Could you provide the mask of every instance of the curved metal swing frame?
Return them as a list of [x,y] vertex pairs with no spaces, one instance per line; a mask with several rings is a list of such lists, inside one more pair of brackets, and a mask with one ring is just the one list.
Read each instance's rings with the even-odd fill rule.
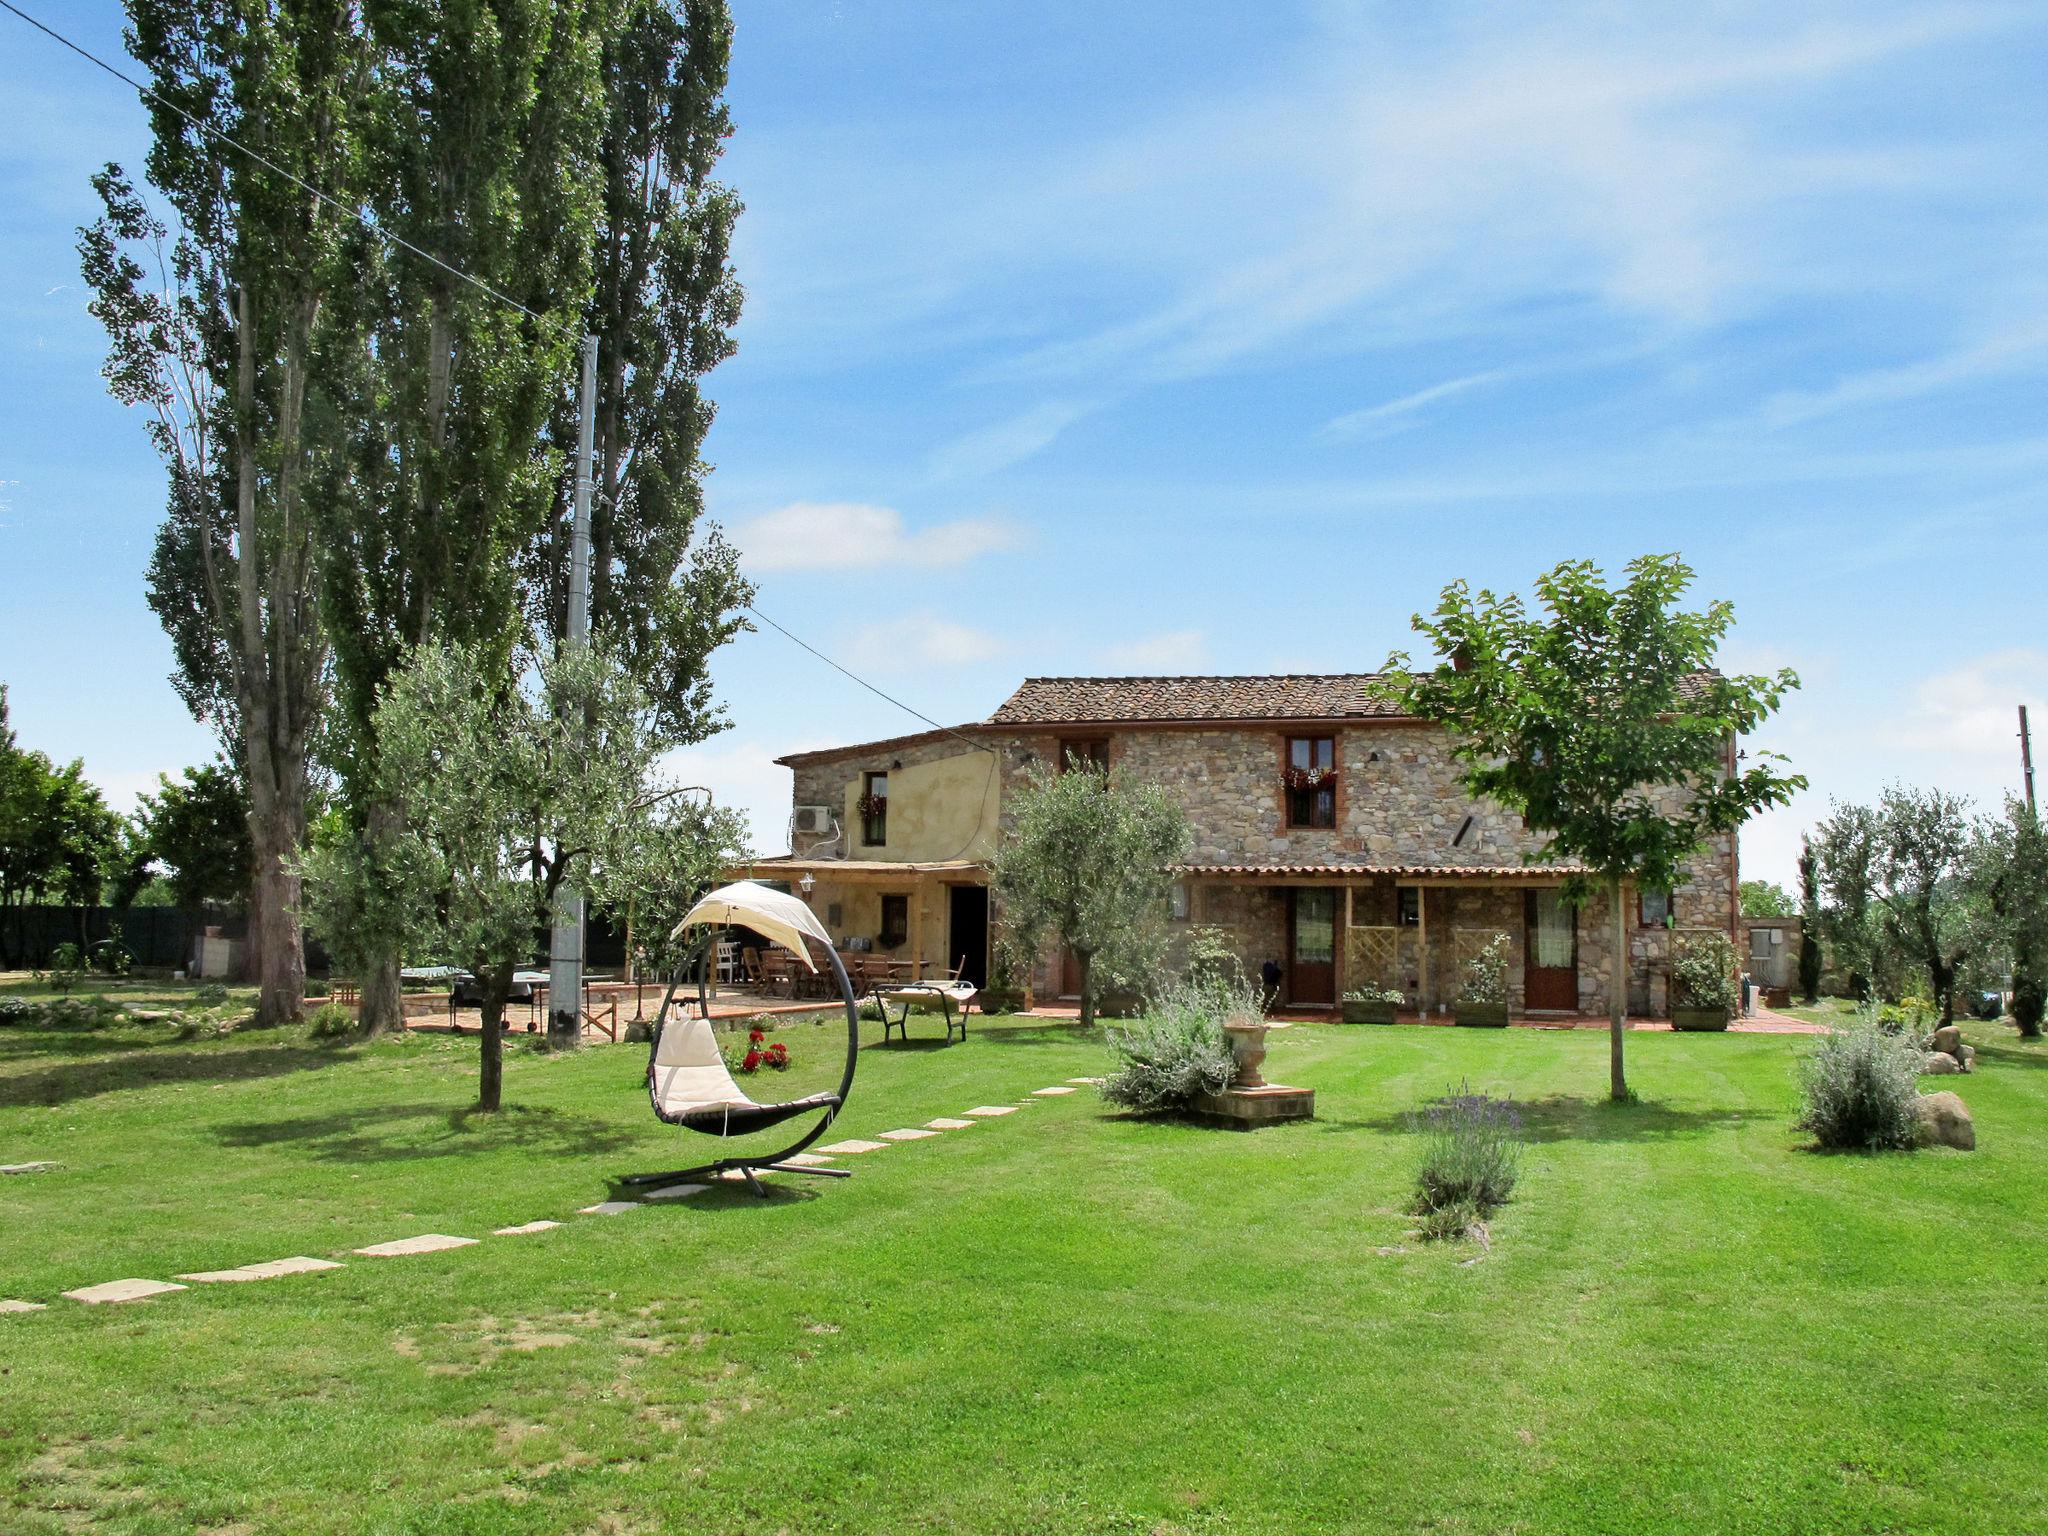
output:
[[[686,1169],[626,1176],[617,1182],[630,1186],[718,1177],[729,1172],[740,1172],[755,1194],[766,1197],[767,1191],[754,1175],[757,1169],[832,1178],[851,1178],[851,1170],[786,1164],[786,1160],[806,1150],[829,1129],[851,1093],[860,1048],[858,1002],[842,961],[834,949],[823,947],[840,990],[847,1022],[846,1062],[836,1091],[822,1107],[822,1115],[798,1141],[772,1154],[727,1157]],[[710,1028],[710,953],[718,930],[706,929],[680,960],[672,974],[650,1036],[648,1064],[648,1091],[655,1113],[662,1121],[705,1134],[725,1136],[727,1131],[692,1122],[699,1117],[673,1114],[663,1109],[656,1095],[654,1076],[655,1061],[677,991],[694,963],[698,969],[698,1005],[701,1016]]]

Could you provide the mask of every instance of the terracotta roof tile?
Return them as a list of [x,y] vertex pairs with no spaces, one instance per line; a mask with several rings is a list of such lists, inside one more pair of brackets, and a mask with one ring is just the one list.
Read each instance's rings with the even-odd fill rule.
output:
[[1368,693],[1377,673],[1267,676],[1029,677],[990,718],[991,724],[1044,724],[1086,721],[1180,721],[1193,720],[1398,718],[1402,711]]
[[1468,878],[1475,879],[1509,876],[1560,877],[1592,873],[1587,866],[1565,863],[1525,865],[1440,865],[1288,862],[1228,864],[1190,863],[1172,866],[1176,873],[1195,876],[1322,877]]

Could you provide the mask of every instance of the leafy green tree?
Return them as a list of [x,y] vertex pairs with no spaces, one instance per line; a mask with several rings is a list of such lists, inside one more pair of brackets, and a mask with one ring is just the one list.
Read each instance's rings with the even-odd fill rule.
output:
[[1016,796],[1013,821],[996,848],[992,884],[1004,945],[1020,970],[1027,970],[1053,941],[1074,954],[1081,980],[1080,1018],[1084,1028],[1094,1023],[1100,981],[1140,983],[1164,951],[1164,927],[1175,877],[1170,867],[1184,857],[1191,840],[1184,813],[1155,785],[1126,786],[1106,771],[1075,758],[1062,771],[1040,764]]
[[0,957],[10,968],[27,958],[21,926],[23,909],[35,901],[78,908],[78,945],[82,953],[87,941],[85,909],[98,901],[109,868],[119,856],[121,821],[86,777],[78,760],[59,768],[44,752],[20,749],[9,720],[6,687],[0,684],[0,915]]
[[[211,0],[128,0],[128,48],[150,78],[148,178],[169,205],[169,218],[152,214],[118,166],[95,177],[105,214],[80,235],[83,270],[111,344],[105,373],[115,398],[150,412],[149,433],[168,471],[167,509],[149,572],[150,600],[174,645],[177,687],[196,717],[218,728],[249,786],[252,944],[260,983],[259,1018],[272,1022],[297,1015],[303,1000],[304,965],[293,857],[305,830],[309,738],[318,712],[326,649],[314,602],[310,531],[328,435],[319,428],[331,411],[318,360],[349,351],[334,333],[334,293],[349,282],[343,236],[352,230],[362,52],[351,0],[280,0],[258,7]],[[331,195],[328,202],[308,195],[280,170]]]
[[1810,842],[1820,900],[1818,910],[1821,926],[1837,969],[1845,973],[1850,995],[1858,1001],[1867,1001],[1878,987],[1880,974],[1888,968],[1884,934],[1874,894],[1876,855],[1880,840],[1879,815],[1870,807],[1831,801],[1831,813],[1816,826]]
[[1882,989],[1900,967],[1924,980],[1945,1024],[1952,1021],[1957,977],[1985,936],[1969,876],[1974,827],[1968,801],[1945,791],[1895,785],[1884,790],[1876,807],[1836,805],[1817,830],[1822,886],[1833,906],[1829,933]]
[[[602,192],[593,233],[591,297],[582,324],[599,342],[593,458],[591,628],[657,702],[678,740],[699,741],[721,724],[710,699],[708,657],[745,624],[738,613],[752,597],[733,549],[713,528],[699,539],[705,473],[701,449],[715,412],[701,385],[706,374],[731,355],[743,293],[728,260],[740,200],[712,174],[732,126],[724,100],[733,28],[726,0],[624,0],[622,22],[606,30],[602,54],[603,126],[599,158]],[[564,633],[578,401],[573,386],[560,392],[548,427],[557,465],[552,514],[525,559],[531,631],[538,638]]]
[[186,768],[178,781],[161,774],[156,794],[142,794],[137,818],[150,856],[167,867],[169,887],[177,904],[190,906],[236,900],[247,890],[250,852],[247,801],[238,773],[226,761]]
[[[413,957],[461,966],[478,978],[483,996],[479,1109],[495,1112],[502,1103],[502,1017],[515,972],[533,962],[536,935],[547,923],[554,892],[566,879],[588,885],[594,872],[606,871],[605,889],[645,888],[655,877],[638,872],[655,810],[679,797],[655,778],[656,762],[673,742],[658,727],[656,709],[613,659],[597,651],[503,661],[484,646],[424,646],[392,680],[376,712],[378,793],[397,810],[396,831],[372,844],[339,818],[324,826],[303,866],[316,929],[344,956],[397,938]],[[553,828],[552,840],[537,842],[534,827]]]
[[1981,902],[1989,946],[1995,946],[2009,966],[2013,1019],[2023,1037],[2038,1038],[2042,1033],[2044,994],[2048,994],[2048,834],[2037,812],[2022,801],[2008,797],[2003,816],[1982,820],[1970,858],[1970,881]]
[[1822,971],[1822,958],[1820,942],[1821,919],[1818,879],[1818,863],[1810,838],[1802,837],[1798,866],[1801,893],[1800,900],[1801,931],[1798,961],[1799,986],[1804,1002],[1810,1006],[1817,1002]]
[[1797,903],[1790,893],[1774,882],[1753,879],[1741,881],[1739,887],[1739,901],[1741,914],[1746,917],[1772,918],[1795,916],[1798,911]]
[[1445,589],[1434,615],[1412,621],[1443,659],[1433,670],[1417,673],[1405,655],[1391,657],[1383,692],[1407,712],[1450,729],[1468,790],[1520,813],[1531,831],[1546,837],[1537,861],[1583,864],[1594,873],[1566,881],[1567,898],[1583,903],[1595,888],[1605,891],[1613,929],[1609,966],[1611,1094],[1626,1098],[1624,1063],[1627,945],[1624,888],[1669,889],[1683,882],[1683,864],[1714,834],[1732,834],[1756,810],[1785,803],[1805,780],[1776,771],[1777,754],[1756,753],[1744,768],[1735,744],[1768,717],[1798,680],[1788,669],[1771,676],[1725,676],[1713,669],[1720,644],[1733,624],[1733,605],[1721,600],[1696,613],[1677,606],[1692,583],[1693,571],[1676,555],[1649,555],[1629,562],[1627,583],[1611,589],[1591,561],[1563,562],[1535,582],[1541,612],[1531,613],[1518,595],[1473,594],[1462,580]]

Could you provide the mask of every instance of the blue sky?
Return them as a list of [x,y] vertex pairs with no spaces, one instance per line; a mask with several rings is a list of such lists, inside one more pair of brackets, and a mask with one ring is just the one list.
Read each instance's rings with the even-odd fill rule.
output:
[[[1991,802],[2018,782],[2013,705],[2027,700],[2048,733],[2048,91],[2048,11],[2039,6],[1007,5],[946,6],[738,0],[728,178],[746,200],[736,260],[749,294],[737,357],[714,376],[712,510],[749,552],[763,610],[937,719],[979,718],[1028,673],[1369,669],[1452,577],[1515,588],[1558,559],[1679,549],[1740,613],[1731,665],[1798,667],[1807,685],[1761,738],[1811,776],[1815,790],[1744,837],[1750,871],[1788,879],[1799,828],[1833,796],[1868,797],[1887,779],[1942,783]],[[141,593],[162,484],[137,420],[105,397],[71,244],[99,161],[140,159],[143,117],[127,91],[0,15],[0,667],[25,741],[85,764],[117,801],[211,749],[163,679],[170,658]],[[762,847],[782,846],[787,751],[917,728],[769,631],[734,644],[715,668],[734,728],[687,758],[687,774],[751,809]],[[44,17],[97,48],[119,49],[113,6],[40,0]]]

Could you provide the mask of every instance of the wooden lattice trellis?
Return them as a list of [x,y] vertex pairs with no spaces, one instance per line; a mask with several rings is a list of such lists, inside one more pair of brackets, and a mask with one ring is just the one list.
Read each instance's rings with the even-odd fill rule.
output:
[[1398,987],[1398,930],[1391,926],[1352,926],[1347,931],[1346,974],[1348,985],[1357,986],[1370,982],[1385,987]]

